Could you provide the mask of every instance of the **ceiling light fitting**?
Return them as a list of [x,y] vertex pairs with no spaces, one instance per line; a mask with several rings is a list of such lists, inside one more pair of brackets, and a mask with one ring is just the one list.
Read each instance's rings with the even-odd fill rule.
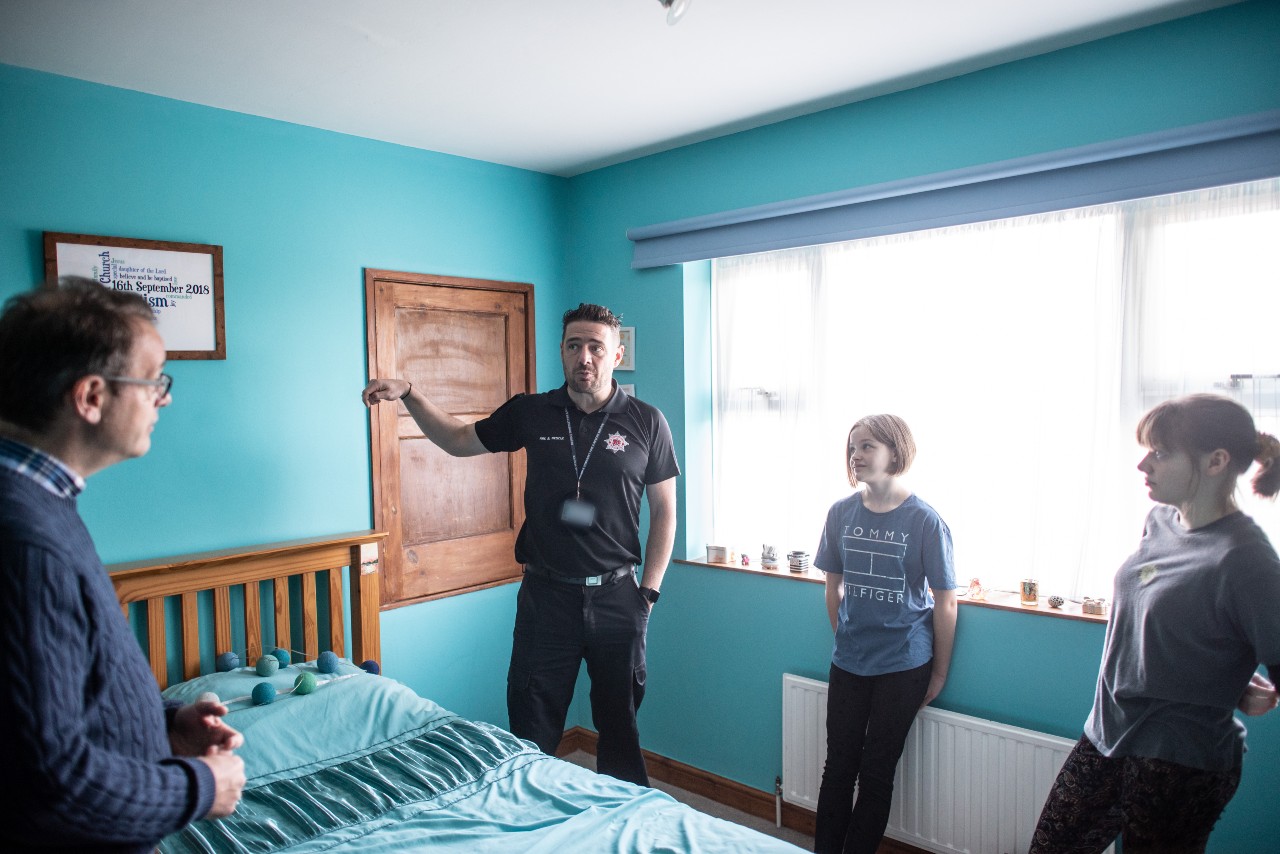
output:
[[673,26],[680,21],[687,11],[693,0],[657,0],[667,11],[666,23]]

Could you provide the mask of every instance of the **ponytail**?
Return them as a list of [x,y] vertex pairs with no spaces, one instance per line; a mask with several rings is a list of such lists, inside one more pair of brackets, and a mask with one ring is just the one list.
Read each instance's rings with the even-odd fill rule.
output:
[[1257,435],[1258,451],[1254,458],[1260,467],[1252,479],[1253,492],[1260,496],[1274,498],[1280,491],[1280,440],[1269,434],[1259,431]]

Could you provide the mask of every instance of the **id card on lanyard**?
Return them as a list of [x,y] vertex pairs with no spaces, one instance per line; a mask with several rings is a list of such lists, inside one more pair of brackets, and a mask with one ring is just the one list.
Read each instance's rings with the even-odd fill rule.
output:
[[581,482],[592,454],[610,414],[606,413],[583,460],[581,469],[578,465],[574,433],[570,420],[568,407],[564,411],[567,431],[576,481],[575,495],[563,502],[560,514],[560,521],[569,528],[583,530],[590,528],[594,523],[596,512],[594,504],[581,498]]

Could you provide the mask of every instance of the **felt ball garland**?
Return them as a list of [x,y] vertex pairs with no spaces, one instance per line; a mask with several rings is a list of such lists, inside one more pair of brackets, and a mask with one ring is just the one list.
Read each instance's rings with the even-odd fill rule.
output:
[[253,689],[251,695],[254,705],[264,705],[272,703],[276,698],[277,692],[273,684],[269,682],[259,682]]
[[[268,705],[283,696],[291,694],[307,695],[327,685],[364,675],[359,673],[338,674],[342,661],[335,652],[327,650],[319,655],[314,665],[300,663],[296,665],[301,671],[295,679],[291,688],[278,689],[270,681],[263,681],[256,684],[249,695],[223,699],[211,690],[197,696],[196,701],[210,701],[228,705],[250,702],[254,705]],[[288,650],[277,648],[273,653],[260,656],[253,668],[240,668],[238,655],[233,652],[225,652],[216,657],[216,667],[221,673],[242,669],[266,677],[274,676],[282,666],[291,666],[281,662],[292,660]],[[375,659],[367,659],[360,666],[367,675],[380,675],[380,665]],[[329,677],[321,681],[316,674],[322,674]]]

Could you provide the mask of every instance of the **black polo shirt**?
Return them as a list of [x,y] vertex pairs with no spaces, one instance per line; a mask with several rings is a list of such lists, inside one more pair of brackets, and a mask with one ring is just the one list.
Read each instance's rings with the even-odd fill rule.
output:
[[[546,393],[514,396],[488,417],[475,423],[476,435],[488,450],[496,453],[526,449],[525,522],[516,540],[515,559],[575,578],[593,575],[642,562],[638,515],[645,486],[672,478],[680,473],[667,420],[658,409],[627,395],[615,382],[612,398],[597,411],[586,415],[572,401],[565,386]],[[575,495],[577,481],[566,424],[566,412],[574,438],[579,470],[585,465],[581,485],[581,499],[595,505],[595,522],[587,529],[572,529],[559,520],[563,502]]]

